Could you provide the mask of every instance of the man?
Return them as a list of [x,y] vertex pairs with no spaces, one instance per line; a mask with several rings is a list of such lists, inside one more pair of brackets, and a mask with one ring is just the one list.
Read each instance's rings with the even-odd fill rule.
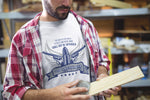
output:
[[[85,87],[76,87],[79,81],[80,80],[89,81],[93,81],[98,80],[104,77],[108,76],[109,65],[109,61],[104,53],[99,40],[98,35],[92,23],[71,11],[70,7],[72,3],[72,0],[42,0],[43,8],[43,12],[37,15],[34,19],[30,21],[26,24],[17,32],[12,41],[10,51],[7,70],[4,85],[4,90],[3,97],[8,100],[70,100],[98,100],[98,97],[92,97],[88,95],[81,95],[80,93],[88,91]],[[112,94],[116,95],[120,88],[119,86],[112,89],[99,93],[99,100],[104,100],[103,96],[108,96],[108,97]]]

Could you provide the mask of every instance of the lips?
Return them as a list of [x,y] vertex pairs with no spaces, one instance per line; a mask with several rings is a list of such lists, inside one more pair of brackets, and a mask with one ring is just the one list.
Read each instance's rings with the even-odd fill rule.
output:
[[62,13],[66,13],[70,10],[66,9],[60,9],[59,11]]
[[66,6],[61,6],[56,9],[62,13],[67,13],[70,9],[70,7]]

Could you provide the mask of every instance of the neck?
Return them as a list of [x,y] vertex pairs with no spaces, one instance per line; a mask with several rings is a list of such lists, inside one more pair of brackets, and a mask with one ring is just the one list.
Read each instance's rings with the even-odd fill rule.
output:
[[43,11],[40,17],[40,21],[57,21],[59,20],[51,16],[44,10]]

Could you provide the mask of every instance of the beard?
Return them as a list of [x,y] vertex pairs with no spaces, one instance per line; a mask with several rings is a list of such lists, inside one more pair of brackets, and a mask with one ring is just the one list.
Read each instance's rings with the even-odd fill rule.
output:
[[[69,6],[65,6],[63,5],[58,7],[54,10],[52,7],[51,5],[50,7],[50,5],[46,0],[44,4],[45,6],[45,8],[48,14],[53,17],[60,20],[63,20],[67,18],[70,10],[70,7]],[[59,13],[59,10],[65,10],[67,11],[63,13]]]

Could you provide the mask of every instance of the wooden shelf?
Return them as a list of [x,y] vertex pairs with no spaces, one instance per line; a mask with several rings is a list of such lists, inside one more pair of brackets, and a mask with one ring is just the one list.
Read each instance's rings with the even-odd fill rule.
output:
[[116,30],[115,33],[119,33],[128,34],[128,33],[133,34],[150,34],[150,31],[146,31],[138,30]]
[[[131,17],[136,16],[140,17],[138,16],[143,16],[150,15],[150,10],[147,8],[131,8],[129,9],[113,9],[101,10],[97,10],[81,11],[77,11],[76,13],[84,17],[89,18],[94,18],[92,19],[101,18],[118,18],[122,17],[120,18]],[[38,12],[30,12],[26,13],[16,12],[11,12],[5,13],[1,12],[0,15],[0,19],[30,19],[34,17],[37,13]]]
[[[134,54],[132,53],[137,54],[150,53],[150,52],[145,52],[141,49],[139,48],[136,50],[131,50],[119,49],[115,47],[111,47],[111,54],[115,55],[126,54]],[[108,49],[106,47],[104,50],[107,55],[108,53]]]
[[134,81],[127,84],[121,86],[125,88],[126,87],[150,87],[150,79],[142,80],[144,79],[141,79]]
[[0,49],[0,58],[3,58],[8,57],[9,49]]

